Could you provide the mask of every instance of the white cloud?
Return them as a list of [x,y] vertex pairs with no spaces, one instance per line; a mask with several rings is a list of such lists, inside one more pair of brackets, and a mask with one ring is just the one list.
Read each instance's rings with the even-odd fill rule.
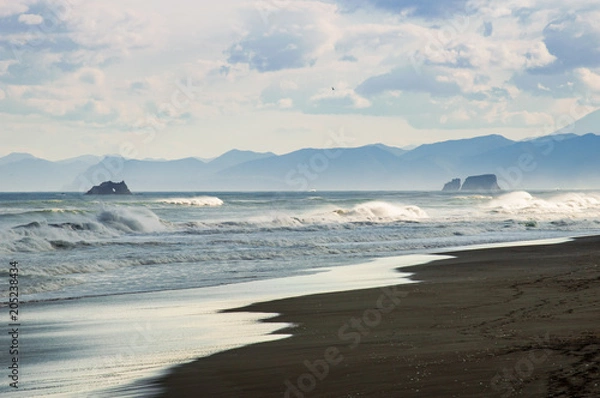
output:
[[18,61],[16,60],[2,60],[4,61],[0,61],[0,76],[4,75],[8,72],[8,68],[12,65],[18,63]]
[[21,14],[18,19],[18,21],[24,24],[29,25],[37,25],[41,24],[44,20],[42,16],[35,14]]
[[29,4],[33,3],[35,1],[27,0],[0,0],[0,18],[7,17],[12,15],[19,14],[26,12],[29,8]]
[[449,122],[465,122],[471,120],[472,117],[466,109],[459,109],[454,111],[447,115],[445,114],[441,116],[440,121],[441,124],[445,124]]
[[298,85],[296,82],[289,80],[282,80],[280,83],[280,88],[283,90],[296,90],[298,89]]
[[43,115],[62,118],[67,117],[74,120],[93,120],[95,115],[104,120],[105,116],[111,113],[118,113],[118,102],[112,97],[111,88],[104,83],[104,72],[91,68],[84,68],[66,75],[50,83],[41,85],[8,85],[7,89],[15,105],[25,107],[31,111],[35,111]]
[[537,87],[538,89],[546,91],[552,91],[549,88],[538,82]]
[[281,109],[288,109],[293,107],[293,100],[290,98],[283,98],[278,101],[278,104]]
[[579,68],[575,70],[576,74],[583,83],[590,89],[597,92],[600,92],[600,74],[595,73],[590,70],[586,68]]
[[337,87],[321,89],[318,94],[314,95],[309,100],[324,106],[328,104],[345,108],[361,109],[368,108],[372,105],[370,101],[356,93],[353,89],[343,85],[337,85]]
[[[159,119],[161,126],[186,141],[178,150],[189,151],[193,148],[223,148],[236,138],[247,145],[258,145],[256,139],[248,139],[231,134],[234,119],[246,121],[238,126],[247,136],[260,135],[263,143],[275,143],[263,150],[292,149],[291,144],[281,142],[251,124],[277,114],[268,130],[273,134],[291,124],[318,131],[318,122],[304,124],[305,119],[347,124],[347,120],[382,120],[374,137],[373,129],[367,128],[363,139],[390,143],[400,135],[395,124],[429,142],[450,134],[476,135],[490,128],[531,133],[534,128],[571,101],[584,98],[585,91],[600,93],[600,69],[594,65],[593,48],[598,31],[594,24],[600,6],[581,0],[566,3],[556,0],[470,0],[463,14],[460,7],[452,17],[442,19],[434,3],[423,4],[418,12],[391,13],[397,4],[357,10],[325,0],[269,0],[261,1],[233,0],[217,3],[176,0],[169,1],[109,0],[101,2],[74,0],[59,4],[58,14],[47,10],[54,1],[0,0],[0,16],[32,23],[43,19],[44,35],[37,34],[39,27],[0,23],[0,83],[10,110],[60,131],[82,131],[86,138],[99,137],[94,131],[103,130],[103,137],[117,144],[116,136],[151,118]],[[193,98],[182,97],[176,90],[190,78],[194,87]],[[24,51],[21,57],[11,57],[6,42],[17,43]],[[209,130],[218,137],[198,145],[196,135]],[[301,141],[311,134],[298,134],[295,147],[313,145],[314,141]],[[15,117],[10,128],[20,132],[19,118]],[[571,53],[580,56],[570,64],[566,63]],[[98,145],[78,144],[93,151]],[[186,106],[173,107],[173,98]]]
[[253,16],[257,9],[252,9],[245,25],[247,30],[227,51],[229,56],[228,61],[233,64],[240,63],[246,63],[252,69],[262,72],[267,72],[311,66],[324,54],[333,50],[333,46],[338,36],[338,29],[335,22],[338,18],[336,12],[337,8],[333,5],[312,1],[297,0],[297,1],[274,2],[267,12],[261,9],[260,20]]
[[132,51],[147,48],[160,48],[164,45],[165,31],[165,21],[159,14],[149,9],[143,10],[124,7],[117,7],[109,2],[93,2],[83,1],[75,5],[70,9],[65,21],[70,32],[68,37],[75,43],[94,52],[106,53],[106,56],[130,56]]

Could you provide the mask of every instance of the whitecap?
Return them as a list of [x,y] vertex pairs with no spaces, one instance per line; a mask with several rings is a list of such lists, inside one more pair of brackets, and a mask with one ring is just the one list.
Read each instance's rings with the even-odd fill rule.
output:
[[211,207],[216,206],[221,206],[224,202],[220,198],[216,197],[204,196],[189,198],[176,198],[160,199],[158,202],[165,204],[177,205],[188,206],[207,206]]

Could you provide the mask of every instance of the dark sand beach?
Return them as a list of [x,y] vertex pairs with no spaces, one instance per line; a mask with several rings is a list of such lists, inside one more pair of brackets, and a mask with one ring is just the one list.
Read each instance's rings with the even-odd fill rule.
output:
[[526,397],[600,397],[600,237],[586,237],[562,244],[488,249],[449,253],[457,258],[409,268],[418,284],[315,295],[256,304],[240,310],[280,313],[272,321],[294,323],[293,327],[279,332],[294,334],[290,338],[248,346],[220,353],[177,367],[161,381],[167,397]]

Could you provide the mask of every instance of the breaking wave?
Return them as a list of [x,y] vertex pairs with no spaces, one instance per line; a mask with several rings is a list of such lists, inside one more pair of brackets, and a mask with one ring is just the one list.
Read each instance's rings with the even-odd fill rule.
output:
[[167,224],[151,211],[144,208],[112,208],[102,210],[96,215],[78,215],[70,217],[71,221],[53,223],[45,220],[18,225],[0,232],[0,252],[40,252],[72,248],[80,246],[93,246],[104,240],[117,237],[124,234],[139,233],[150,233],[163,231],[167,228]]
[[561,217],[572,218],[589,217],[591,218],[600,216],[600,195],[579,193],[569,193],[557,195],[546,199],[536,197],[525,191],[518,191],[502,195],[492,200],[487,204],[487,208],[494,213],[506,215],[533,215],[543,218],[552,218]]
[[338,215],[343,221],[362,222],[382,222],[405,221],[415,221],[428,217],[427,213],[417,206],[411,205],[406,206],[396,205],[380,201],[373,201],[357,205],[350,209],[337,209],[333,212]]
[[[77,197],[60,205],[32,202],[29,209],[20,201],[11,201],[0,210],[0,252],[22,262],[23,287],[26,294],[39,294],[42,298],[203,286],[288,274],[316,264],[320,266],[358,261],[364,258],[394,255],[405,252],[501,241],[547,238],[600,230],[600,193],[528,192],[521,191],[489,195],[437,195],[397,193],[323,194],[318,195],[258,193],[221,193],[217,196],[183,193],[144,195],[100,201]],[[7,271],[0,270],[0,276],[5,277]]]
[[454,199],[459,200],[490,200],[494,198],[492,196],[482,195],[468,195],[466,196],[458,196],[454,197]]
[[252,230],[299,229],[315,229],[322,230],[346,228],[354,224],[381,224],[399,222],[416,222],[420,220],[429,218],[428,214],[418,206],[408,205],[398,205],[380,201],[372,201],[345,208],[327,206],[308,212],[293,212],[272,210],[258,216],[250,216],[244,219],[220,221],[196,221],[176,223],[174,227],[192,234],[201,234],[219,232],[248,232]]
[[[192,221],[173,223],[162,220],[150,209],[143,207],[118,207],[106,208],[85,214],[74,213],[58,222],[53,222],[46,220],[21,224],[0,232],[0,252],[44,252],[56,250],[66,250],[89,246],[100,246],[125,234],[151,234],[176,233],[181,230],[196,234],[231,231],[249,232],[255,229],[302,228],[336,229],[349,224],[372,223],[414,222],[428,217],[427,213],[417,206],[393,204],[381,201],[372,201],[346,208],[332,207],[322,207],[318,210],[296,213],[271,211],[259,216],[249,216],[245,219]],[[198,197],[187,199],[165,199],[170,202],[188,206],[218,206],[222,201],[215,197]]]
[[191,206],[219,206],[223,205],[223,201],[217,197],[201,196],[202,197],[188,198],[176,198],[162,199],[158,201],[161,203],[174,205]]
[[165,225],[156,214],[149,210],[144,208],[117,208],[115,209],[105,210],[100,213],[97,218],[103,225],[116,230],[128,233],[137,232],[148,233],[161,231],[165,229]]

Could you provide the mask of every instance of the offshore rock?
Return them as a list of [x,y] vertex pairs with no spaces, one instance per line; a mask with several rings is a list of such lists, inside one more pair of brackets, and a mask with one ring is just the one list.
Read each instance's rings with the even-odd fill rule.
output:
[[110,181],[104,181],[100,185],[92,187],[85,195],[128,195],[132,194],[127,186],[124,181],[117,183]]
[[461,187],[461,180],[460,178],[456,178],[451,181],[445,184],[442,190],[443,191],[459,191]]
[[497,176],[493,174],[485,174],[487,175],[470,176],[467,178],[462,186],[461,191],[474,191],[495,192],[501,190],[497,182]]

